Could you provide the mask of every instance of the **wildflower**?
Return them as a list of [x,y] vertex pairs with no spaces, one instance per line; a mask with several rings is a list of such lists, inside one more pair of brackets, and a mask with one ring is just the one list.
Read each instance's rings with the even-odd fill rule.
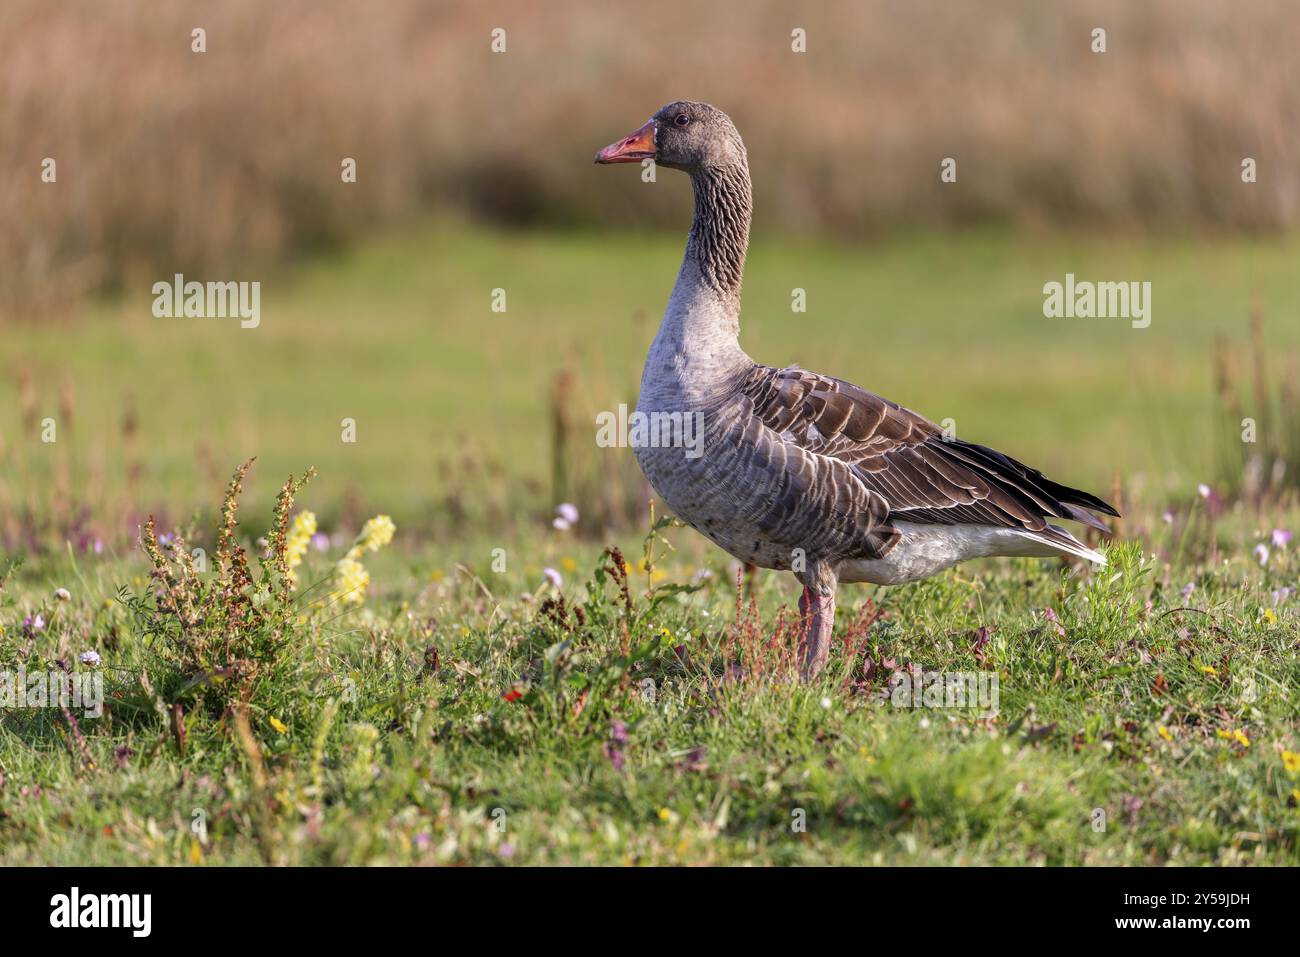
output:
[[1166,741],[1172,741],[1173,736],[1169,730],[1165,725],[1161,725],[1156,729],[1159,736]]
[[1194,592],[1196,587],[1194,583],[1187,583],[1180,591],[1181,598],[1188,599]]
[[1271,535],[1271,540],[1274,547],[1279,549],[1284,548],[1288,545],[1292,537],[1292,533],[1288,530],[1277,528],[1273,528]]
[[1231,734],[1234,741],[1244,747],[1250,747],[1250,742],[1245,732],[1241,729],[1237,729]]
[[1277,623],[1277,618],[1276,614],[1272,608],[1264,608],[1261,616],[1266,623],[1271,625]]
[[579,510],[571,503],[566,502],[555,506],[556,516],[552,523],[555,528],[559,530],[567,530],[578,522],[579,518]]
[[33,616],[24,617],[23,628],[24,633],[29,635],[43,630],[45,626],[45,621],[42,615],[38,613]]
[[628,740],[626,725],[619,721],[612,721],[611,726],[610,736],[603,746],[603,754],[609,760],[616,771],[623,772],[625,760],[624,753],[624,748]]
[[54,595],[57,600],[64,602],[71,600],[71,593],[65,588],[60,587],[54,591]]
[[1206,666],[1201,666],[1201,671],[1208,676],[1213,677],[1217,677],[1217,670],[1212,666],[1204,665]]
[[542,570],[544,576],[554,588],[559,589],[563,586],[563,580],[561,574],[555,569],[550,567],[546,567]]
[[98,652],[92,649],[84,652],[79,655],[79,660],[82,664],[94,667],[101,664],[101,657]]
[[311,536],[310,542],[311,547],[318,551],[326,551],[330,546],[330,541],[329,536],[321,532],[317,532]]
[[287,536],[285,547],[285,557],[288,570],[288,575],[291,585],[296,585],[296,569],[302,562],[311,541],[317,532],[317,520],[314,512],[304,511],[296,515]]
[[338,561],[335,570],[335,588],[330,599],[347,604],[362,604],[365,599],[365,593],[370,581],[370,575],[361,563],[349,555]]
[[269,722],[271,725],[278,733],[283,734],[287,732],[288,728],[281,720],[274,716],[269,716]]
[[392,541],[396,528],[391,518],[387,515],[378,515],[368,520],[364,526],[356,542],[357,546],[367,551],[377,551]]
[[1293,774],[1300,773],[1300,754],[1287,750],[1283,750],[1281,755],[1284,767],[1288,773]]
[[1253,555],[1261,566],[1267,565],[1270,554],[1268,547],[1262,543],[1258,543],[1253,550]]
[[658,815],[659,819],[666,822],[671,820],[673,813],[669,808],[664,807],[659,809]]
[[571,557],[566,556],[561,559],[561,566],[565,571],[572,572],[576,570],[577,566],[577,562]]
[[503,842],[498,849],[498,853],[500,857],[507,859],[513,858],[515,851],[515,846],[509,842]]
[[518,689],[512,689],[501,696],[504,701],[512,703],[519,700],[523,697],[523,692]]

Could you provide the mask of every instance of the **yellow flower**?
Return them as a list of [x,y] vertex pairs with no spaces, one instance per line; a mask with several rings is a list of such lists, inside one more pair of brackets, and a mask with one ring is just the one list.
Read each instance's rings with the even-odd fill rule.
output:
[[664,807],[659,810],[658,815],[661,820],[666,822],[672,819],[672,813],[668,808]]
[[1249,747],[1250,742],[1244,730],[1238,729],[1234,731],[1232,736],[1235,741],[1243,747]]
[[1217,676],[1217,670],[1211,666],[1202,666],[1201,669],[1204,674],[1211,676]]
[[1276,624],[1277,620],[1275,612],[1272,608],[1267,608],[1263,610],[1263,619],[1269,624]]
[[1300,754],[1287,750],[1283,750],[1282,755],[1283,764],[1287,772],[1293,774],[1300,772]]
[[577,567],[576,561],[570,557],[566,556],[562,558],[560,563],[562,568],[566,571],[571,572],[575,571]]
[[269,716],[269,722],[276,731],[282,734],[286,733],[288,729],[286,725],[275,716]]
[[378,515],[367,521],[358,538],[356,544],[363,549],[374,552],[391,542],[394,536],[396,528],[391,518],[387,515]]
[[306,554],[312,537],[317,532],[317,519],[313,512],[303,511],[295,516],[286,539],[285,556],[291,585],[296,585],[297,576],[295,570],[302,562]]
[[1161,738],[1167,741],[1172,741],[1172,735],[1168,728],[1164,725],[1160,725],[1157,729],[1157,732]]
[[431,572],[430,577],[431,581],[435,583],[439,583],[443,581],[445,577],[445,573],[440,569],[436,569]]
[[337,562],[335,570],[335,587],[330,600],[346,604],[362,604],[365,599],[365,593],[370,581],[370,575],[357,559],[349,555]]

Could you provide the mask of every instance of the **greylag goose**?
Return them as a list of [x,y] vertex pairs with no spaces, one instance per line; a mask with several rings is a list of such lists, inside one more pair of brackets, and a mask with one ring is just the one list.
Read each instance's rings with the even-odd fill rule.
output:
[[699,422],[703,441],[687,448],[660,441],[630,441],[647,480],[676,516],[740,560],[765,568],[791,570],[802,584],[799,662],[805,681],[817,675],[826,664],[839,582],[894,584],[923,579],[966,559],[993,556],[1076,556],[1101,565],[1106,559],[1049,519],[1069,519],[1108,533],[1109,529],[1088,510],[1116,516],[1114,507],[1092,495],[1057,483],[1003,453],[949,436],[926,418],[844,380],[793,367],[775,368],[755,363],[738,344],[741,288],[751,217],[751,185],[745,146],[731,118],[708,103],[681,101],[664,106],[644,126],[596,153],[597,164],[653,162],[689,174],[694,192],[694,216],[678,278],[644,367],[637,409],[657,440],[654,423]]

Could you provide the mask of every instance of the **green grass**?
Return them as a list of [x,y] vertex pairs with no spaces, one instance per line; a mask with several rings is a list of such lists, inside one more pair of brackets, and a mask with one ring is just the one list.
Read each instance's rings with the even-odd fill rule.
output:
[[[189,508],[211,503],[231,465],[255,453],[274,476],[314,463],[321,469],[322,498],[337,505],[346,494],[411,526],[445,521],[447,495],[465,492],[467,511],[489,496],[507,510],[548,505],[550,384],[561,367],[575,372],[573,413],[580,452],[594,451],[593,413],[635,400],[642,362],[680,262],[682,236],[630,232],[502,234],[444,221],[280,274],[230,277],[263,281],[261,327],[242,331],[235,320],[155,319],[150,312],[152,275],[128,284],[123,300],[91,308],[78,325],[12,326],[0,339],[0,368],[31,375],[37,416],[60,419],[59,443],[43,444],[21,424],[24,406],[11,374],[0,383],[0,451],[16,500],[39,498],[62,461],[95,508]],[[798,364],[853,380],[939,421],[951,417],[961,437],[992,444],[1073,484],[1107,489],[1114,473],[1163,491],[1209,478],[1214,455],[1206,431],[1213,419],[1210,349],[1215,335],[1244,339],[1251,293],[1259,292],[1270,349],[1293,355],[1300,344],[1300,301],[1293,278],[1300,241],[1019,238],[999,233],[902,236],[856,247],[769,239],[760,220],[746,278],[742,342],[757,360]],[[1071,271],[1080,278],[1152,281],[1153,322],[1140,331],[1121,320],[1049,320],[1042,317],[1042,285]],[[138,433],[124,438],[120,425],[129,396],[138,412]],[[791,313],[791,289],[807,290],[808,312]],[[357,420],[357,443],[341,442],[342,419]],[[489,310],[494,288],[506,289],[507,312]],[[63,392],[73,394],[71,417],[59,412]]]
[[[0,565],[24,558],[0,591],[0,670],[48,670],[96,649],[108,693],[106,714],[71,725],[58,708],[0,712],[0,863],[1253,863],[1300,864],[1300,761],[1299,674],[1295,549],[1275,547],[1262,567],[1251,551],[1274,529],[1300,526],[1294,504],[1208,517],[1192,490],[1213,475],[1211,348],[1215,335],[1242,337],[1251,293],[1259,293],[1273,360],[1300,346],[1294,240],[1075,240],[983,234],[901,236],[855,247],[766,240],[761,221],[745,290],[744,343],[754,357],[846,376],[1080,486],[1107,493],[1117,473],[1125,484],[1125,539],[1098,575],[1046,562],[981,562],[906,588],[842,590],[832,667],[806,686],[790,674],[792,578],[760,571],[751,584],[758,622],[739,616],[730,561],[686,529],[665,532],[677,550],[633,581],[630,613],[600,566],[607,541],[641,555],[639,532],[595,528],[585,499],[581,538],[549,528],[548,390],[559,368],[573,369],[575,440],[587,456],[586,415],[634,399],[642,360],[680,257],[680,237],[630,233],[504,234],[442,222],[262,279],[263,320],[257,331],[223,320],[154,320],[146,277],[68,326],[11,325],[0,339],[0,366],[32,384],[0,383],[0,532],[26,528],[25,511],[53,510],[102,534],[103,555],[66,547],[58,534],[18,543]],[[260,623],[236,631],[238,654],[224,648],[224,610],[181,634],[152,610],[150,568],[132,540],[150,510],[171,530],[193,509],[210,507],[234,464],[256,453],[239,539],[250,552],[282,477],[314,464],[322,472],[300,501],[346,538],[369,513],[392,513],[399,528],[393,547],[366,560],[374,581],[364,607],[345,610],[322,599],[339,546],[309,557],[297,606],[280,619],[273,598],[250,585]],[[1081,278],[1152,281],[1155,318],[1145,331],[1116,320],[1044,320],[1040,287],[1069,271]],[[895,707],[890,676],[912,664],[928,671],[997,674],[998,708]],[[567,625],[543,613],[545,566],[562,571]],[[45,445],[23,420],[57,417],[58,442]],[[885,615],[867,630],[855,623],[870,598]],[[808,313],[789,312],[791,288],[807,289]],[[129,395],[139,415],[134,433],[119,425]],[[342,418],[357,419],[358,443],[340,442]],[[507,289],[508,312],[489,311],[495,287]],[[40,612],[48,625],[32,636],[21,623]],[[209,527],[192,542],[216,553]]]
[[[107,714],[79,720],[84,750],[57,709],[9,710],[0,720],[0,862],[7,864],[711,863],[1300,864],[1300,768],[1288,769],[1282,751],[1300,751],[1295,702],[1300,673],[1296,600],[1270,596],[1300,571],[1294,552],[1276,549],[1263,569],[1247,554],[1257,535],[1233,521],[1215,532],[1226,559],[1154,558],[1132,543],[1112,548],[1110,569],[1094,576],[1047,562],[984,562],[911,587],[843,589],[832,665],[817,683],[801,685],[786,665],[792,640],[776,619],[795,591],[787,576],[759,572],[752,595],[763,622],[737,623],[731,571],[684,529],[664,533],[683,548],[642,566],[631,540],[630,615],[602,555],[557,533],[504,543],[507,571],[493,573],[488,545],[375,555],[372,592],[364,608],[341,612],[310,585],[330,573],[325,557],[309,557],[282,648],[256,691],[195,683],[183,660],[115,595],[120,583],[147,596],[142,563],[56,560],[19,572],[7,583],[0,665],[13,670],[25,643],[19,619],[42,608],[49,623],[24,660],[30,671],[96,646],[107,682]],[[998,676],[998,707],[899,707],[889,676],[912,665],[938,672],[985,672]],[[544,612],[539,562],[563,568],[565,612]],[[258,758],[239,740],[231,704],[245,697]],[[865,634],[853,623],[872,594],[886,615]],[[66,604],[50,597],[60,584],[74,594]],[[184,718],[183,743],[171,714],[177,704]],[[190,828],[199,814],[207,827],[202,840]]]

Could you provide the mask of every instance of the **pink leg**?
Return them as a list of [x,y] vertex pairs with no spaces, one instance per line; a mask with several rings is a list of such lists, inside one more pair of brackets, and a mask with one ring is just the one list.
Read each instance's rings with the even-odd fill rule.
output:
[[799,603],[801,619],[800,664],[801,678],[806,681],[816,677],[827,664],[834,619],[835,594],[824,595],[805,587]]

